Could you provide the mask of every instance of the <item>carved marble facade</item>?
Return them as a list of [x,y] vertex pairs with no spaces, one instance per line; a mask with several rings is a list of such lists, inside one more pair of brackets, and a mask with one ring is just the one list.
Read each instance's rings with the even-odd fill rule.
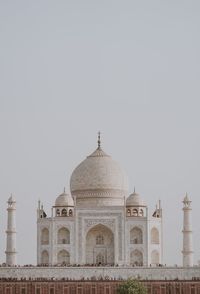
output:
[[126,175],[119,165],[108,155],[101,148],[99,139],[97,149],[81,163],[78,166],[73,172],[70,181],[71,194],[67,194],[65,191],[57,197],[50,217],[47,216],[42,205],[39,203],[38,207],[37,228],[37,263],[54,265],[58,264],[103,265],[124,265],[141,266],[154,265],[162,263],[162,211],[160,203],[151,216],[148,211],[148,207],[141,197],[135,191],[130,196],[128,193],[128,183]]

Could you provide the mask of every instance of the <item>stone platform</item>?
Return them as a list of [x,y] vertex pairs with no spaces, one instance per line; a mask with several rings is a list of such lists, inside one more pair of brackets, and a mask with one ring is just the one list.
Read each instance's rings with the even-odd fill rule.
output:
[[9,278],[21,280],[22,279],[52,279],[59,280],[63,279],[74,280],[88,280],[94,279],[112,280],[110,279],[118,280],[130,278],[139,278],[143,280],[176,280],[174,279],[183,280],[200,280],[200,267],[192,267],[188,268],[176,267],[102,267],[47,267],[31,267],[22,266],[20,267],[0,267],[0,278],[3,279],[9,279]]

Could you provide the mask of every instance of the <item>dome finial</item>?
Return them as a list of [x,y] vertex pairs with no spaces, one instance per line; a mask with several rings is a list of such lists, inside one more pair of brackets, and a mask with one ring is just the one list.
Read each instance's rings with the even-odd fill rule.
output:
[[98,135],[98,149],[102,148],[101,147],[101,132],[99,130]]

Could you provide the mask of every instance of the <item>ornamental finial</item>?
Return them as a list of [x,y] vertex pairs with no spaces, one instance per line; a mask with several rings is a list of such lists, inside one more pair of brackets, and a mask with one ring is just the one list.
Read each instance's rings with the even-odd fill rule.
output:
[[190,205],[192,201],[189,199],[188,194],[187,192],[183,200],[184,207],[185,206],[190,206]]
[[101,132],[99,130],[98,135],[98,149],[102,148],[101,147]]

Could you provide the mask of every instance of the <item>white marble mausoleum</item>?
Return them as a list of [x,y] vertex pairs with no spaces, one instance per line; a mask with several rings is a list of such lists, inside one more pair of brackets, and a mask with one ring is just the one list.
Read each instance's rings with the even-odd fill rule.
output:
[[72,173],[70,181],[70,193],[64,192],[57,197],[53,206],[51,216],[47,216],[41,203],[39,201],[37,217],[37,264],[60,265],[117,265],[154,266],[162,263],[162,211],[160,203],[156,207],[155,211],[150,212],[146,203],[139,194],[134,191],[130,194],[128,186],[128,180],[125,172],[117,162],[101,148],[100,135],[99,136],[97,149],[77,166]]

